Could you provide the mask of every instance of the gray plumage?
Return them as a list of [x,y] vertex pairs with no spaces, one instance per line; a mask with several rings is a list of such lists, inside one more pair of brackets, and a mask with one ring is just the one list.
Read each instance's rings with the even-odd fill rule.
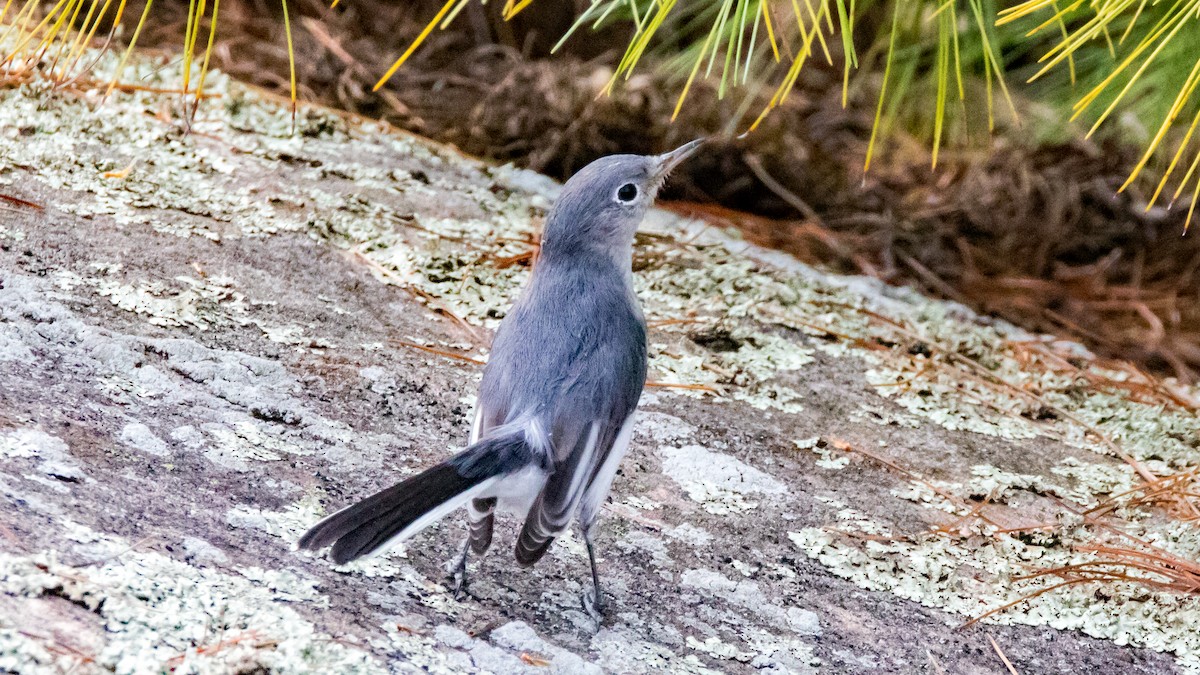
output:
[[445,462],[327,517],[305,534],[298,545],[313,550],[332,544],[331,556],[338,564],[376,552],[409,537],[461,505],[468,505],[469,535],[455,568],[459,588],[464,584],[468,550],[483,553],[491,543],[495,510],[510,510],[525,519],[514,550],[519,565],[534,565],[577,516],[587,544],[595,587],[588,608],[598,612],[602,603],[590,531],[629,443],[634,412],[645,382],[647,363],[645,322],[632,286],[632,246],[635,232],[670,169],[700,146],[696,141],[660,156],[619,155],[602,158],[586,166],[566,183],[544,226],[540,252],[528,284],[497,331],[482,381],[469,448]]

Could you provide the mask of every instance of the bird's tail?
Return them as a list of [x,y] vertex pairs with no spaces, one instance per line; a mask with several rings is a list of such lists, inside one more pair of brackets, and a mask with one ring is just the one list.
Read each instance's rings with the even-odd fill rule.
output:
[[326,517],[303,535],[298,543],[300,549],[317,550],[332,544],[331,559],[339,565],[380,551],[411,536],[445,516],[484,490],[498,477],[525,467],[535,460],[523,433],[517,432],[481,440],[448,460]]

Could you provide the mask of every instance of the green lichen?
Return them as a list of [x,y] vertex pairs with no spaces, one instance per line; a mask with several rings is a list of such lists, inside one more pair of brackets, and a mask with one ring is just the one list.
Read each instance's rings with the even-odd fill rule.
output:
[[[963,540],[933,534],[902,540],[870,540],[858,545],[817,527],[788,533],[796,547],[837,575],[867,589],[884,591],[969,618],[980,615],[1061,581],[1056,575],[1022,580],[1033,569],[1096,562],[1096,556],[1061,546],[1042,546],[1005,536]],[[1079,630],[1091,636],[1173,653],[1189,672],[1200,672],[1200,638],[1192,628],[1200,617],[1200,598],[1153,590],[1137,583],[1108,581],[1099,595],[1096,584],[1086,583],[1066,587],[1030,599],[1005,612],[993,615],[985,621],[1006,624],[1048,625],[1055,628]],[[877,524],[863,528],[861,517],[840,518],[838,528],[875,535],[886,528]],[[1128,570],[1134,578],[1142,573]]]
[[1133,488],[1136,476],[1133,468],[1127,465],[1116,465],[1089,463],[1070,456],[1050,470],[1054,473],[1072,480],[1074,486],[1068,494],[1073,501],[1090,507],[1096,503],[1100,497],[1127,492]]
[[820,437],[807,438],[794,441],[797,448],[803,450],[810,450],[820,458],[814,463],[821,468],[831,470],[837,470],[846,467],[850,461],[848,455],[835,456],[833,451],[826,444],[821,441]]
[[232,574],[209,568],[197,568],[157,553],[138,551],[127,542],[74,525],[75,539],[85,541],[96,562],[82,567],[64,564],[53,554],[17,555],[0,553],[0,590],[7,596],[32,600],[61,597],[92,611],[99,618],[96,653],[78,653],[58,647],[52,634],[28,634],[17,616],[0,615],[0,669],[12,671],[59,670],[85,673],[224,672],[264,670],[276,673],[384,673],[388,670],[366,651],[322,633],[298,611],[299,606],[324,607],[327,602],[315,592],[313,583],[288,572],[247,567]]
[[764,495],[771,496],[787,494],[787,488],[771,476],[731,456],[694,445],[676,448],[668,447],[659,449],[664,473],[676,481],[692,500],[701,504],[708,513],[723,515],[748,511],[758,506],[757,498]]
[[[379,554],[332,567],[338,573],[359,575],[367,577],[391,579],[393,591],[403,591],[403,597],[414,598],[421,605],[448,617],[460,615],[464,605],[454,599],[444,586],[427,578],[405,562],[407,555],[404,545],[397,545]],[[226,522],[233,527],[256,530],[280,539],[282,544],[290,549],[308,529],[326,515],[320,501],[320,496],[314,493],[305,496],[280,511],[273,511],[246,506],[235,507],[226,513]],[[308,556],[321,554],[302,553]]]
[[118,308],[144,316],[148,323],[165,327],[182,326],[206,329],[215,324],[235,323],[245,325],[248,309],[243,295],[234,290],[232,280],[225,278],[198,280],[182,277],[176,280],[181,283],[182,289],[170,289],[161,282],[146,282],[135,284],[125,284],[109,279],[95,279],[96,294],[109,299]]
[[0,241],[6,241],[18,243],[24,240],[26,236],[23,231],[0,225]]

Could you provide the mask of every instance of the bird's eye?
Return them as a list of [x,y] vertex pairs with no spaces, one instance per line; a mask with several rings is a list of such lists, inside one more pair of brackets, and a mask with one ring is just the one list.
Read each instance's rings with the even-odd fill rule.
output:
[[626,183],[619,188],[616,194],[618,200],[627,203],[634,201],[638,195],[638,190],[637,186],[631,183]]

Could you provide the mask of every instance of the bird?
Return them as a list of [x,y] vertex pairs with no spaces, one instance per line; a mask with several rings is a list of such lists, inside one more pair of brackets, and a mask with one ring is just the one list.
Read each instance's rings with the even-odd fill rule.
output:
[[592,584],[581,600],[586,612],[601,618],[605,607],[596,560],[593,526],[632,438],[634,414],[647,378],[646,322],[634,289],[632,262],[635,233],[671,170],[702,146],[703,137],[660,155],[619,154],[599,158],[578,171],[564,185],[546,219],[531,275],[496,332],[481,383],[468,447],[444,461],[324,518],[300,537],[298,548],[316,551],[331,545],[330,557],[338,565],[389,549],[463,506],[467,509],[468,533],[460,552],[450,565],[457,598],[465,591],[468,554],[482,555],[491,546],[496,511],[512,513],[524,520],[515,545],[515,561],[524,568],[536,564],[576,518],[588,552]]

